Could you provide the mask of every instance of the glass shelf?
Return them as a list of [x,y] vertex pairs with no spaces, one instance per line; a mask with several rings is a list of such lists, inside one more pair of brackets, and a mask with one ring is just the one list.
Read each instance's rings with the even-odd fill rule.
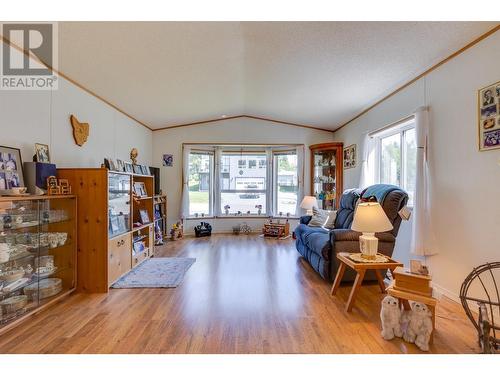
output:
[[131,207],[130,203],[131,189],[131,176],[126,174],[122,174],[110,172],[108,174],[108,225],[108,236],[110,239],[126,233],[130,231],[130,217]]
[[331,210],[335,209],[336,205],[337,185],[337,173],[338,175],[337,165],[339,153],[338,147],[334,146],[329,148],[318,145],[319,147],[311,149],[312,165],[312,192],[318,202],[319,208]]
[[[47,299],[41,297],[49,295],[53,298],[57,298],[74,290],[76,283],[76,245],[74,241],[76,237],[76,196],[59,196],[55,197],[39,196],[32,196],[25,199],[0,197],[0,330],[20,317],[40,308],[46,304]],[[44,284],[48,279],[52,280],[49,284],[50,290],[44,290]]]

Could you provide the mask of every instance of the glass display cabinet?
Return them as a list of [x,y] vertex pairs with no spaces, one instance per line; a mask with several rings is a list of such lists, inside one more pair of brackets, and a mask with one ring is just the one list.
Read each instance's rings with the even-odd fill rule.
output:
[[22,316],[32,313],[75,290],[76,284],[76,196],[28,196],[26,197],[0,197],[0,333]]
[[130,202],[131,198],[131,176],[127,174],[110,173],[108,175],[108,218],[109,222],[108,229],[109,238],[111,238],[130,231],[130,216],[131,206]]
[[342,155],[343,143],[339,142],[320,144],[310,146],[311,154],[311,194],[317,198],[319,209],[332,210],[338,209],[338,203],[343,190],[343,176]]

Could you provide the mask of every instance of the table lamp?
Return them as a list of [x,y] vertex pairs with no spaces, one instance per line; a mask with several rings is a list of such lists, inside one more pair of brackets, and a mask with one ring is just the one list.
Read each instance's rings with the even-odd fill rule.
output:
[[356,209],[351,229],[363,233],[359,238],[361,256],[368,259],[374,259],[377,253],[378,247],[378,239],[373,235],[377,232],[384,232],[393,229],[392,225],[380,204],[377,202],[365,202],[359,204]]
[[311,215],[313,214],[312,209],[314,207],[318,207],[316,198],[313,196],[304,196],[304,197],[300,205],[301,208],[306,209],[306,213],[307,215]]

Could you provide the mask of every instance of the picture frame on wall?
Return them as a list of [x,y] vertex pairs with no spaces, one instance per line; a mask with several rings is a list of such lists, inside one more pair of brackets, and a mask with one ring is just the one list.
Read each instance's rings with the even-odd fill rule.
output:
[[50,163],[49,145],[43,144],[35,143],[35,151],[36,161],[42,163]]
[[357,149],[356,144],[354,144],[343,148],[343,165],[344,169],[346,169],[355,168],[357,164]]
[[0,146],[0,194],[11,194],[13,188],[24,187],[23,167],[20,149],[6,146]]
[[489,85],[478,90],[478,133],[479,151],[491,150],[500,148],[500,81]]

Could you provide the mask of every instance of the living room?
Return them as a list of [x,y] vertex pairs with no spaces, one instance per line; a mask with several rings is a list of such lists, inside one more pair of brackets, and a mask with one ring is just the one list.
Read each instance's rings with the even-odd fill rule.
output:
[[[118,17],[62,15],[52,22],[41,14],[25,23],[17,8],[1,24],[0,121],[3,130],[0,151],[0,352],[13,369],[20,365],[14,354],[161,354],[156,365],[163,366],[171,354],[211,354],[223,364],[233,354],[245,364],[259,358],[251,372],[265,369],[267,359],[246,354],[276,354],[292,370],[295,363],[283,354],[378,354],[456,354],[437,363],[456,366],[466,363],[489,370],[499,364],[460,354],[498,353],[500,346],[499,262],[496,241],[500,208],[495,198],[500,160],[500,25],[466,9],[453,18],[412,21],[397,13],[392,17],[326,20],[320,14],[282,19],[271,9],[265,18],[228,13],[223,21],[205,8],[201,19],[180,18],[158,21],[150,14],[133,18],[134,4]],[[340,358],[346,366],[358,365],[356,357],[325,356],[325,370]],[[212,359],[192,357],[208,365]],[[418,367],[420,356],[409,356]]]

